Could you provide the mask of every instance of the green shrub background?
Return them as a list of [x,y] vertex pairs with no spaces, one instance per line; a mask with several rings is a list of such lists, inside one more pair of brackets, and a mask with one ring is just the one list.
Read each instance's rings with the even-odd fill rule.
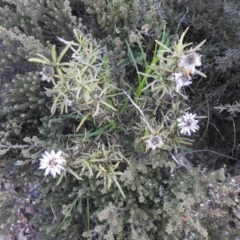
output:
[[[27,198],[34,203],[35,215],[27,219],[33,236],[28,235],[28,239],[74,239],[131,239],[135,240],[162,239],[234,239],[240,234],[239,195],[240,124],[239,119],[240,106],[239,102],[240,12],[238,1],[173,0],[169,1],[145,0],[87,0],[54,1],[40,0],[0,0],[0,159],[2,184],[0,195],[0,221],[3,225],[2,232],[18,235],[19,224],[18,213],[21,205],[19,201]],[[189,99],[185,103],[181,100],[173,102],[184,109],[188,108],[205,118],[200,119],[200,131],[192,137],[193,145],[177,146],[182,162],[190,164],[186,167],[176,163],[171,154],[175,148],[145,152],[144,142],[141,138],[146,135],[148,131],[135,107],[121,89],[125,89],[143,111],[150,123],[160,129],[164,117],[170,114],[171,102],[160,90],[153,93],[148,89],[136,95],[139,85],[137,67],[139,72],[145,72],[154,55],[155,40],[163,41],[172,47],[188,26],[189,28],[183,42],[192,42],[195,47],[206,38],[206,41],[199,52],[202,56],[202,65],[200,69],[207,77],[195,76],[192,85],[184,90]],[[89,72],[101,79],[96,89],[98,95],[103,90],[103,101],[109,105],[100,105],[99,114],[92,117],[92,111],[97,108],[92,95],[92,105],[88,105],[83,97],[81,104],[69,107],[67,112],[58,108],[51,113],[54,98],[46,93],[46,89],[54,88],[52,82],[42,81],[40,73],[44,64],[28,61],[40,54],[51,60],[53,44],[58,57],[66,45],[56,37],[59,37],[67,41],[76,41],[75,30],[93,46],[98,58],[92,65],[96,67]],[[62,177],[57,185],[58,179],[44,176],[43,171],[37,169],[43,151],[52,151],[63,150],[70,165],[83,180],[77,180],[74,174]],[[98,179],[99,165],[92,163],[93,176],[86,170],[82,171],[75,162],[102,158],[107,159],[106,169],[113,169],[115,163],[119,164],[117,170],[119,174],[116,179],[121,188],[112,180],[111,186],[108,190],[102,174]],[[61,61],[65,63],[74,62],[69,50]],[[177,145],[173,134],[167,138],[169,146]],[[7,189],[9,172],[13,172],[10,178],[14,191]],[[21,165],[13,167],[17,160],[21,161]],[[36,190],[36,197],[31,193]]]

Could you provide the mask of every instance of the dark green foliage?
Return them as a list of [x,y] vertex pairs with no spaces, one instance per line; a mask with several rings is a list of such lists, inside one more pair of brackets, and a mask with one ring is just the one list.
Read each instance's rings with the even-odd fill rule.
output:
[[92,0],[88,1],[82,1],[85,7],[86,15],[82,17],[85,24],[92,35],[97,38],[102,45],[105,45],[108,50],[110,58],[113,64],[118,64],[119,62],[123,62],[126,57],[126,41],[134,43],[142,39],[146,42],[149,52],[153,46],[154,39],[158,38],[161,31],[165,23],[164,16],[164,9],[166,5],[165,1],[158,1],[150,0],[145,2],[121,0],[117,1],[107,1],[103,0],[97,1]]
[[[37,214],[28,219],[27,223],[35,228],[39,239],[115,239],[119,240],[174,239],[229,239],[239,235],[239,165],[237,161],[240,155],[238,134],[240,130],[239,115],[239,85],[240,43],[239,39],[240,13],[238,1],[174,0],[170,1],[108,0],[57,0],[52,1],[42,0],[23,1],[1,0],[0,5],[0,160],[2,169],[11,169],[12,174],[1,171],[0,205],[1,209],[0,222],[4,224],[6,233],[14,223],[14,229],[18,229],[19,210],[25,200],[34,201]],[[177,36],[190,27],[183,41],[198,44],[204,39],[208,40],[201,50],[203,64],[200,70],[207,75],[207,79],[199,77],[194,78],[191,88],[185,88],[189,100],[182,102],[181,95],[161,95],[163,91],[153,92],[150,88],[139,88],[139,73],[151,69],[155,52],[155,40],[163,41],[166,46],[171,47],[178,41]],[[56,39],[60,37],[67,41],[77,41],[74,29],[87,39],[86,49],[101,46],[101,51],[89,60],[87,55],[78,55],[74,57],[70,48],[61,62],[68,63],[62,66],[54,64],[55,80],[70,80],[57,89],[61,93],[70,93],[73,100],[78,89],[73,83],[82,77],[76,80],[73,75],[85,68],[84,77],[88,74],[99,81],[99,86],[94,86],[89,98],[78,93],[83,102],[74,102],[67,113],[56,107],[55,114],[50,113],[55,98],[46,94],[46,88],[52,90],[55,83],[42,81],[39,73],[44,64],[29,62],[28,58],[36,58],[36,53],[52,60],[51,46],[56,44],[57,57],[67,44]],[[181,113],[179,108],[187,108],[208,118],[201,119],[201,130],[193,138],[196,144],[189,148],[177,142],[179,136],[174,129],[174,123],[168,122],[167,117],[178,117]],[[43,171],[38,169],[39,160],[44,151],[63,150],[67,162],[66,176],[57,176],[57,180],[50,177],[43,178]],[[123,92],[123,88],[143,111],[149,123],[167,135],[164,139],[169,148],[145,152],[143,136],[147,136],[149,130],[142,120],[140,113]],[[146,85],[155,80],[163,81],[163,70],[159,67],[159,75],[147,77]],[[172,82],[166,81],[164,86],[171,90]],[[213,108],[220,105],[231,104],[221,108],[222,112]],[[16,167],[12,164],[21,159],[21,165]],[[74,92],[68,89],[69,81],[74,87]],[[37,186],[36,197],[31,191]],[[101,101],[105,102],[98,109],[97,104]],[[82,177],[81,182],[75,177]]]
[[[80,27],[79,20],[72,16],[70,7],[68,1],[41,1],[34,4],[26,1],[1,1],[1,21],[0,34],[1,44],[0,42],[1,51],[0,55],[1,59],[0,73],[1,77],[1,89],[0,104],[2,110],[0,114],[2,126],[2,134],[7,135],[10,140],[17,135],[18,141],[29,134],[38,135],[38,127],[42,125],[40,119],[46,115],[49,111],[46,107],[49,102],[44,92],[44,88],[36,70],[40,71],[41,66],[38,67],[34,64],[29,63],[28,59],[38,53],[49,56],[49,43],[46,44],[47,41],[56,41],[56,36],[67,36],[72,37],[73,28]],[[8,138],[3,138],[0,142],[4,143]]]
[[2,27],[9,29],[17,28],[28,36],[33,36],[43,43],[46,43],[46,41],[56,41],[56,36],[67,36],[72,37],[72,28],[81,28],[80,19],[73,16],[69,1],[47,1],[43,0],[31,2],[27,1],[6,1],[2,0],[2,5],[4,5],[1,9],[1,15],[0,19]]
[[[174,6],[174,12],[186,13],[181,22],[180,29],[185,29],[185,27],[190,26],[189,33],[186,40],[194,42],[200,38],[204,38],[208,40],[203,47],[202,53],[204,58],[204,72],[207,76],[207,79],[195,79],[193,87],[193,91],[188,93],[191,97],[191,106],[200,111],[203,115],[207,116],[205,137],[200,136],[200,150],[207,146],[211,149],[227,156],[229,155],[237,159],[239,158],[239,152],[237,143],[239,142],[238,134],[240,130],[239,125],[239,118],[237,113],[235,119],[224,112],[219,114],[220,111],[213,109],[221,104],[232,104],[239,101],[239,64],[240,54],[238,50],[240,46],[239,37],[239,27],[240,19],[238,15],[239,11],[239,1],[207,1],[202,0],[198,1],[175,1]],[[228,158],[222,158],[214,154],[218,160],[217,163],[218,167],[225,165]],[[229,163],[233,165],[233,161],[229,159]],[[210,162],[207,157],[206,162]]]

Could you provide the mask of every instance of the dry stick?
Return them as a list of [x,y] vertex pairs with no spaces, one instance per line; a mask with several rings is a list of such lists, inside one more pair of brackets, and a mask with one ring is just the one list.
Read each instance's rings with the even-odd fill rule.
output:
[[180,165],[185,166],[183,167],[190,168],[188,166],[184,164],[177,160],[175,156],[169,151],[169,152],[172,157],[174,161]]
[[177,35],[177,33],[183,20],[189,11],[188,6],[185,13],[186,14],[184,14],[179,23],[176,31],[175,35]]
[[233,156],[233,152],[235,148],[236,144],[236,132],[235,123],[232,117],[231,116],[232,123],[233,121],[234,135],[234,145],[232,149],[232,154]]
[[54,216],[54,220],[56,220],[57,222],[57,218],[55,214],[54,210],[52,206],[52,196],[51,198],[50,207]]
[[153,135],[155,132],[153,128],[152,128],[146,119],[143,113],[143,112],[139,107],[132,99],[126,92],[124,89],[122,89],[126,96],[129,98],[132,103],[137,109],[140,113],[141,115],[141,119],[144,121],[151,132]]
[[[209,150],[194,150],[193,153],[198,152],[210,152],[221,156],[224,157],[239,161],[239,159],[226,155],[220,153],[215,151]],[[188,153],[183,153],[186,154]]]

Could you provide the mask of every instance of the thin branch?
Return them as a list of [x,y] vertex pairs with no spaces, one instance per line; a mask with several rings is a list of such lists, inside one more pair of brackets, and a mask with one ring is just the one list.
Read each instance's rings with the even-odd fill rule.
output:
[[137,109],[140,113],[141,115],[141,119],[144,121],[151,132],[153,135],[155,132],[153,128],[152,128],[146,119],[143,113],[143,112],[139,107],[132,99],[126,92],[124,89],[122,89],[126,96],[129,98],[132,103]]
[[231,116],[232,123],[233,121],[234,135],[234,145],[232,149],[232,154],[233,156],[233,152],[236,146],[236,129],[234,120]]
[[[209,150],[194,150],[193,153],[198,152],[209,152],[219,155],[223,157],[229,158],[234,160],[239,161],[239,159],[226,155],[223,154],[215,151]],[[187,152],[183,153],[186,154],[186,153]]]
[[184,14],[179,23],[177,27],[177,29],[175,35],[177,35],[177,33],[183,20],[189,11],[188,6],[185,13],[186,14]]

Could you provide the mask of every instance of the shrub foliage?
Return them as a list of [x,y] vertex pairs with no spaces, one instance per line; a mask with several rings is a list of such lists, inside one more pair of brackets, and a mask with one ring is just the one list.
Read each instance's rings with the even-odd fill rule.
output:
[[[19,239],[171,239],[229,239],[239,235],[239,142],[238,138],[240,109],[238,97],[239,53],[239,5],[237,1],[174,0],[170,1],[106,0],[68,0],[50,1],[42,0],[22,1],[0,0],[0,7],[0,78],[0,147],[1,185],[0,198],[1,214],[0,219],[2,232]],[[53,150],[67,161],[55,179],[39,168],[39,159]],[[184,117],[190,116],[190,130],[181,128]]]

